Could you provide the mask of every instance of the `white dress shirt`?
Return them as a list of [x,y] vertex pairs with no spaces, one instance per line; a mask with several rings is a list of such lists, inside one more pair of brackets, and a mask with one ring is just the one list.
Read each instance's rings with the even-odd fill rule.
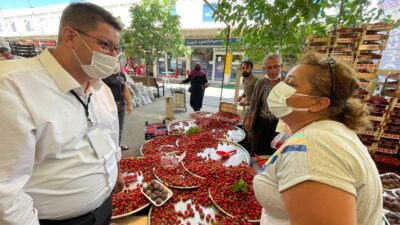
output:
[[[49,50],[45,50],[39,57],[35,58],[0,62],[0,219],[0,225],[38,225],[38,219],[67,219],[85,214],[99,207],[111,193],[116,182],[118,169],[117,164],[121,157],[118,140],[119,131],[117,109],[110,89],[100,81],[92,82],[86,94],[78,82],[67,72],[58,63]],[[103,134],[107,151],[99,157],[88,137],[88,132],[97,128]],[[93,128],[89,128],[84,108],[74,95],[69,92],[73,89],[86,104],[89,93],[92,93],[89,109],[90,118],[94,124]]]

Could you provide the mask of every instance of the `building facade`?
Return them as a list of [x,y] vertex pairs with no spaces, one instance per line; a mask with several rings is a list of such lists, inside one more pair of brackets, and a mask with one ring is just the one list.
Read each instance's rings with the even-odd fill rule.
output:
[[[225,53],[224,40],[216,37],[225,27],[224,23],[214,21],[211,8],[201,0],[178,0],[175,8],[172,13],[179,15],[181,19],[181,26],[186,45],[192,47],[192,53],[191,57],[185,58],[173,58],[167,55],[159,59],[159,63],[155,68],[155,74],[160,76],[171,73],[175,73],[176,69],[179,69],[180,73],[184,74],[193,67],[196,62],[200,62],[208,73],[208,79],[217,81],[222,79]],[[62,11],[68,4],[71,0],[61,0],[45,1],[35,1],[33,5],[27,0],[15,1],[5,0],[0,7],[0,45],[8,46],[8,41],[19,41],[33,43],[37,48],[38,54],[43,47],[53,46],[57,38],[58,28]],[[90,0],[86,2],[92,2],[105,8],[121,20],[126,27],[130,25],[131,19],[129,12],[129,8],[135,4],[140,4],[140,0]],[[236,64],[240,62],[243,52],[234,52],[232,58],[232,75],[231,77],[234,81]],[[212,6],[216,8],[216,0],[209,0]],[[237,41],[234,37],[231,41]]]

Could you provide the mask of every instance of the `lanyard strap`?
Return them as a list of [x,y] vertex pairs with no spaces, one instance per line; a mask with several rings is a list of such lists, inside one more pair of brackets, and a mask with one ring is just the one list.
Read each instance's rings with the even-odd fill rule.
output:
[[87,104],[85,104],[83,100],[77,95],[75,91],[71,90],[70,92],[72,93],[81,104],[84,108],[85,109],[85,113],[87,120],[89,128],[90,126],[91,128],[93,124],[89,116],[89,105],[91,98],[92,94],[89,94],[88,101],[87,99]]

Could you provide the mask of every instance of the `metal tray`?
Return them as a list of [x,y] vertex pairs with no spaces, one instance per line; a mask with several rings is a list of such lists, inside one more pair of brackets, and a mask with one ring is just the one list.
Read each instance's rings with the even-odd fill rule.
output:
[[[140,184],[143,183],[143,178],[144,180],[143,174],[142,176],[141,172],[130,173],[130,174],[125,172],[123,175],[130,175],[137,174],[138,176],[137,181],[135,182],[130,183],[129,187],[126,187],[125,185],[124,189],[135,189],[138,183]],[[112,219],[116,219],[124,217],[129,216],[142,210],[149,206],[151,203],[152,202],[148,202],[148,203],[139,208],[136,209],[130,212],[123,214],[115,216],[112,216],[111,220]]]
[[[234,218],[234,216],[222,209],[214,200],[211,194],[210,189],[208,190],[209,194],[209,197],[210,199],[213,203],[216,208],[220,211],[227,216],[228,216],[232,218]],[[261,219],[257,220],[246,220],[247,222],[254,223],[259,223]]]
[[219,140],[219,143],[217,149],[211,148],[206,148],[203,152],[198,154],[200,156],[213,159],[214,160],[222,160],[222,157],[216,154],[216,150],[229,151],[235,149],[237,150],[237,153],[231,156],[230,158],[223,160],[223,165],[227,167],[230,166],[237,166],[244,162],[248,164],[250,164],[250,156],[246,149],[244,147],[237,143],[227,140]]
[[[184,120],[180,121],[176,121],[168,125],[168,134],[174,130],[174,128],[183,129],[183,131],[182,133],[180,132],[177,134],[182,134],[186,132],[192,127],[196,127],[197,126],[193,121],[189,120]],[[189,125],[186,126],[182,124],[185,122],[187,122]]]
[[[168,185],[169,187],[177,189],[186,190],[191,189],[195,189],[199,187],[197,186],[193,186],[185,187],[172,185]],[[157,176],[155,172],[155,168],[153,168],[153,174],[158,181],[164,184],[165,183],[161,178]],[[191,175],[192,175],[192,173],[188,173]]]
[[246,136],[245,132],[241,129],[237,127],[235,127],[235,130],[229,130],[227,134],[226,135],[226,139],[234,142],[238,143],[244,140]]
[[[181,224],[185,224],[188,222],[190,222],[192,224],[212,224],[208,222],[206,222],[206,219],[201,219],[198,211],[193,211],[195,212],[195,216],[194,218],[190,218],[184,219],[180,217],[178,218],[181,220]],[[181,201],[175,204],[175,211],[183,211],[187,210],[187,204],[190,203],[193,207],[192,201],[190,198],[189,200],[185,202]],[[202,208],[205,215],[210,214],[215,220],[215,216],[218,212],[218,209],[213,206],[214,207],[199,207]],[[152,206],[149,211],[148,216],[148,225],[151,225],[151,217],[152,211],[154,206]]]

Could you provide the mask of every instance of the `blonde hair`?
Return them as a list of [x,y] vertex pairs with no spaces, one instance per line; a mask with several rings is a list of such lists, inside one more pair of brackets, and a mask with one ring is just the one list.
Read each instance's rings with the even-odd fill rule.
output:
[[300,65],[306,65],[311,67],[311,73],[307,75],[312,88],[313,95],[327,97],[331,99],[330,105],[328,108],[328,117],[333,120],[343,123],[350,129],[357,131],[361,131],[368,128],[372,125],[368,119],[369,111],[366,105],[360,102],[360,100],[351,98],[355,91],[359,88],[358,81],[355,71],[347,64],[343,62],[336,61],[334,68],[336,76],[336,91],[332,94],[332,84],[329,66],[330,65],[322,60],[324,57],[316,53],[311,52],[304,55],[300,61]]

